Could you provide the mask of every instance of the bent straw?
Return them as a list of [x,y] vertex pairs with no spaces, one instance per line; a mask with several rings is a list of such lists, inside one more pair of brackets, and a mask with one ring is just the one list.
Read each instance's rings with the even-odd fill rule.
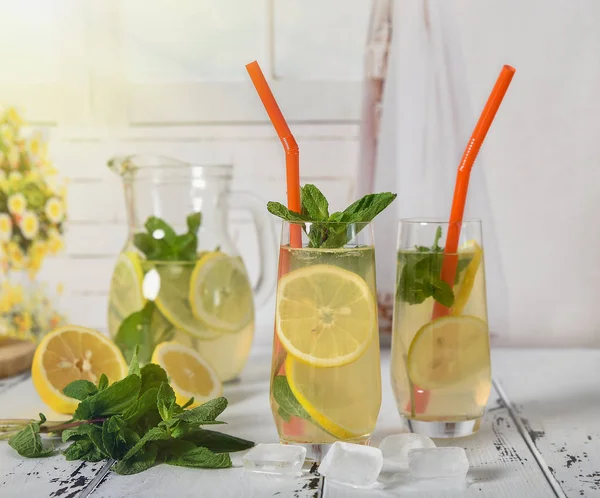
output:
[[[286,173],[288,208],[293,211],[301,213],[300,194],[299,161],[299,148],[280,109],[257,61],[253,61],[245,66],[259,96],[281,142],[284,149],[286,160]],[[301,247],[301,235],[300,226],[291,224],[290,229],[290,247]]]
[[[512,66],[504,65],[500,73],[466,147],[458,168],[451,210],[446,238],[441,274],[441,278],[452,287],[454,282],[458,261],[457,253],[461,227],[463,218],[471,170],[479,151],[486,136],[514,75],[515,70]],[[411,414],[422,413],[426,410],[430,393],[413,384],[410,404]],[[449,314],[450,309],[435,301],[432,320]]]

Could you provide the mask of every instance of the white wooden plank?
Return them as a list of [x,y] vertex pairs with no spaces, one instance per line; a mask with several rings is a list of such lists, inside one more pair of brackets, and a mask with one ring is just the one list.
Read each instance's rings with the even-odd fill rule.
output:
[[535,350],[497,349],[493,357],[496,377],[514,412],[516,419],[548,467],[550,472],[566,496],[600,497],[600,399],[599,395],[600,363],[600,350],[565,350]]
[[[0,441],[0,495],[4,498],[20,498],[28,496],[74,498],[91,482],[103,466],[104,462],[89,464],[80,461],[68,462],[59,454],[43,459],[28,459],[21,457],[4,441]],[[66,420],[68,417],[53,412],[46,407],[35,391],[29,375],[25,374],[12,379],[6,379],[0,386],[0,418],[35,418],[39,412],[43,412],[50,420]],[[8,385],[8,389],[2,389]]]

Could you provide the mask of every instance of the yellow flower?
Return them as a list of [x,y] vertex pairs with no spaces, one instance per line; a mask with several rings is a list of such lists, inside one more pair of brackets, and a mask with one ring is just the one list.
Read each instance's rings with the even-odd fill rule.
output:
[[21,269],[24,263],[25,257],[22,251],[16,242],[10,242],[7,247],[7,251],[6,251],[8,258],[9,265],[17,269]]
[[21,173],[17,171],[13,171],[9,173],[8,179],[11,185],[11,186],[15,187],[19,184],[23,177]]
[[11,216],[5,213],[0,213],[0,240],[5,242],[10,240],[12,235],[12,221]]
[[39,227],[39,221],[37,215],[30,211],[24,212],[24,214],[20,222],[20,227],[24,237],[30,240],[34,239],[38,233]]
[[21,215],[25,212],[27,205],[25,196],[21,193],[17,193],[12,195],[8,198],[8,211],[14,215]]
[[2,124],[0,127],[0,138],[5,144],[10,143],[12,143],[15,137],[14,136],[14,132],[13,128],[6,124]]
[[28,312],[23,312],[14,316],[14,320],[17,325],[19,332],[23,333],[28,332],[31,328],[33,323],[31,316]]
[[16,127],[18,127],[22,125],[23,124],[23,120],[19,114],[14,107],[11,107],[6,110],[5,114],[5,118],[7,121],[9,123]]
[[55,254],[59,252],[63,249],[64,245],[63,240],[59,232],[54,228],[48,229],[48,241],[47,246],[50,253]]
[[63,207],[60,201],[55,197],[51,197],[47,202],[45,206],[45,213],[49,220],[54,223],[59,223],[62,221],[64,213],[63,211]]
[[37,133],[30,139],[29,144],[29,150],[34,156],[38,156],[40,151],[40,146],[41,138],[39,133]]

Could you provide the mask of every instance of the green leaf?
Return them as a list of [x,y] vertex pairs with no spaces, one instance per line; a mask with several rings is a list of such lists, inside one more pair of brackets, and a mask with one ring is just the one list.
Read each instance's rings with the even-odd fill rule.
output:
[[88,453],[81,457],[80,458],[81,460],[89,462],[98,462],[103,460],[107,458],[106,454],[102,451],[98,449],[94,444],[91,449]]
[[202,218],[202,212],[197,212],[187,216],[186,222],[188,228],[188,232],[192,234],[197,234],[201,224]]
[[382,192],[384,193],[369,194],[364,196],[346,208],[343,212],[342,221],[346,222],[361,223],[366,223],[371,221],[392,202],[393,202],[398,195],[388,192]]
[[131,458],[143,449],[146,444],[152,441],[168,440],[172,438],[168,433],[165,427],[154,427],[141,437],[139,441],[132,447],[128,451],[122,459],[126,460]]
[[176,234],[172,227],[166,222],[162,218],[151,216],[146,220],[145,227],[148,233],[156,240],[163,240],[169,244],[176,238]]
[[320,190],[315,185],[307,184],[301,188],[301,192],[302,214],[308,216],[313,221],[323,221],[328,220],[329,214],[328,209],[329,205],[327,200]]
[[194,397],[192,397],[180,408],[184,409],[188,408],[190,406],[194,403]]
[[224,411],[228,404],[227,399],[223,397],[219,397],[209,401],[193,409],[182,412],[174,416],[174,418],[186,422],[193,424],[203,424],[215,421],[216,418]]
[[150,363],[141,368],[141,387],[140,391],[143,393],[148,390],[154,388],[158,389],[163,382],[168,382],[167,374],[158,364]]
[[440,279],[430,281],[433,288],[431,294],[434,298],[437,301],[444,306],[450,308],[454,303],[454,294],[452,289],[450,285],[446,282]]
[[134,312],[124,319],[120,325],[114,341],[122,352],[126,360],[130,362],[133,361],[133,353],[138,346],[139,357],[138,361],[145,363],[149,362],[154,348],[152,326],[152,319],[156,304],[152,301],[148,301],[142,310]]
[[[113,422],[113,419],[120,419],[116,416],[113,416],[104,422],[102,426],[102,440],[104,449],[110,458],[119,459],[122,455],[122,443],[118,439],[119,432],[122,427],[122,419],[118,422]],[[115,424],[120,424],[120,426],[115,427]]]
[[283,421],[288,422],[290,421],[292,416],[288,413],[280,406],[277,411],[278,416],[283,420]]
[[83,379],[79,379],[72,382],[67,385],[63,390],[63,392],[66,396],[82,401],[90,396],[95,394],[99,389],[91,382]]
[[92,451],[95,447],[92,442],[88,439],[84,439],[75,441],[65,450],[62,453],[67,461],[78,460],[83,458]]
[[272,201],[267,203],[267,208],[270,213],[283,219],[287,221],[297,222],[310,221],[310,218],[307,216],[290,210],[279,202],[274,202]]
[[216,454],[206,448],[198,447],[199,448],[191,449],[177,456],[167,457],[165,463],[170,465],[199,468],[228,468],[232,466],[231,458],[228,453]]
[[198,239],[195,233],[188,233],[176,236],[172,246],[173,252],[176,256],[175,260],[182,261],[195,261],[197,258],[197,253]]
[[159,252],[157,241],[148,233],[136,233],[133,238],[133,242],[136,248],[145,255],[148,260],[154,260],[155,254]]
[[176,402],[176,398],[175,394],[173,390],[167,382],[163,382],[160,387],[158,391],[157,400],[157,407],[162,419],[166,421],[172,418]]
[[129,366],[128,375],[134,375],[141,376],[138,358],[139,349],[139,345],[135,345],[133,353]]
[[147,417],[151,413],[155,414],[154,420],[156,421],[152,426],[156,425],[160,420],[160,416],[157,407],[157,400],[158,390],[156,387],[152,387],[141,394],[134,404],[129,407],[123,414],[123,418],[131,424],[135,423],[143,417]]
[[40,422],[33,422],[29,424],[23,429],[11,437],[8,444],[22,456],[28,458],[45,457],[49,456],[55,451],[53,446],[46,448],[43,447],[40,435],[40,423],[44,423],[46,419],[41,413],[40,416]]
[[183,439],[193,443],[197,446],[205,447],[214,452],[214,453],[235,452],[245,450],[254,446],[254,442],[215,431],[197,428],[187,433]]
[[108,378],[103,372],[100,377],[98,381],[98,390],[101,391],[105,389],[108,387],[109,381],[108,382]]
[[273,396],[280,408],[290,416],[295,416],[307,420],[311,420],[310,416],[299,403],[294,396],[290,388],[286,376],[279,375],[274,377],[272,386]]
[[114,383],[96,394],[87,398],[78,405],[73,417],[78,420],[86,420],[118,414],[123,412],[136,402],[140,390],[141,380],[139,376],[135,375],[129,375],[123,379]]
[[142,472],[152,467],[156,461],[158,453],[158,448],[154,445],[150,445],[142,452],[140,452],[131,458],[118,461],[112,468],[115,472],[121,475],[130,475]]

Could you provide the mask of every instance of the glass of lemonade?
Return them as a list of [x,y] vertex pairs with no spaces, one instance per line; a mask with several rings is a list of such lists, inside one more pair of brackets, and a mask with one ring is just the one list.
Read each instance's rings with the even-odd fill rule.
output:
[[[112,159],[108,165],[121,177],[125,194],[126,217],[129,231],[113,272],[110,289],[108,312],[108,328],[114,340],[128,359],[137,344],[141,362],[149,362],[155,352],[168,343],[169,348],[198,355],[214,369],[216,376],[224,382],[237,378],[244,366],[251,348],[254,331],[254,299],[260,304],[271,296],[276,279],[272,263],[275,253],[274,235],[268,228],[272,225],[261,204],[245,192],[231,192],[232,167],[228,165],[198,165],[156,155],[146,154]],[[260,273],[257,286],[253,290],[244,264],[230,235],[229,214],[230,209],[248,210],[256,224]],[[188,369],[186,382],[192,382],[193,373]]]
[[[379,341],[377,330],[375,263],[372,228],[369,223],[302,223],[284,222],[281,239],[270,391],[270,402],[281,443],[306,445],[310,459],[319,460],[328,445],[338,440],[368,444],[378,416],[381,400]],[[347,242],[336,248],[314,247],[310,238],[311,230],[329,234],[345,232]],[[302,230],[301,247],[290,247],[290,235],[295,229],[297,234]]]
[[407,421],[411,430],[432,437],[454,437],[470,435],[479,429],[491,388],[491,374],[482,235],[480,221],[466,221],[461,224],[458,251],[453,254],[445,254],[443,245],[449,228],[449,223],[427,220],[401,220],[399,227],[397,275],[393,326],[391,380],[399,412]]

